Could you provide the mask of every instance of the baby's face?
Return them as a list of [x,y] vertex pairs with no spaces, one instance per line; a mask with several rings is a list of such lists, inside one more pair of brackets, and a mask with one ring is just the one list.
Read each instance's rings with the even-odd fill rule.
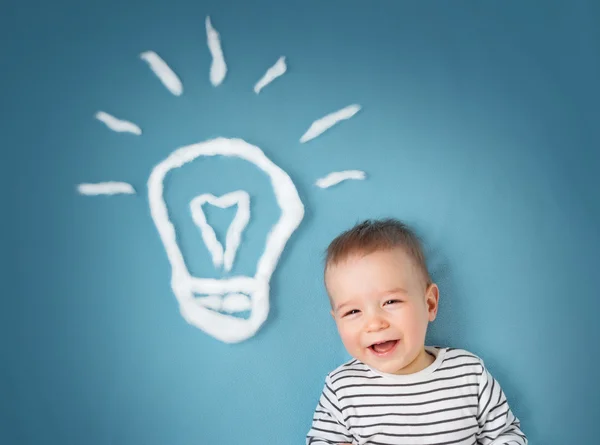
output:
[[332,314],[336,322],[343,344],[351,355],[371,367],[385,373],[406,374],[416,372],[423,368],[425,338],[428,322],[435,320],[438,304],[438,290],[435,284],[426,287],[425,281],[407,254],[401,248],[384,251],[377,251],[366,256],[354,255],[334,266],[329,267],[325,276],[327,288],[333,304]]

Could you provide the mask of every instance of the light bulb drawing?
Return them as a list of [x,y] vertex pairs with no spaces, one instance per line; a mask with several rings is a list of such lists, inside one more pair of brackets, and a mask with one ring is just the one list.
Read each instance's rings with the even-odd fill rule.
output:
[[[224,264],[225,271],[230,272],[241,240],[241,236],[250,218],[250,197],[248,193],[242,190],[238,190],[219,197],[213,195],[208,193],[200,195],[190,202],[190,208],[192,215],[194,221],[199,228],[203,239],[212,256],[214,267],[220,267]],[[236,205],[237,207],[237,212],[227,232],[226,239],[226,246],[225,251],[217,239],[214,229],[207,221],[202,205],[208,203],[223,209]]]
[[[267,317],[269,309],[269,282],[281,254],[289,238],[299,225],[304,215],[304,208],[294,184],[286,173],[267,158],[259,148],[239,139],[216,138],[208,141],[180,148],[154,168],[148,181],[148,192],[151,214],[165,248],[172,270],[171,285],[179,303],[182,315],[187,321],[223,342],[232,343],[244,340],[255,334]],[[237,157],[252,163],[261,169],[269,176],[281,215],[269,233],[263,253],[258,262],[254,276],[238,276],[229,278],[215,279],[193,277],[187,269],[163,195],[165,178],[170,171],[202,157],[216,155]],[[250,307],[250,317],[245,319],[215,311],[215,303],[221,297],[224,302],[232,298],[243,303],[245,295],[249,300],[245,307]],[[227,235],[229,252],[235,252],[235,243],[247,221],[243,206],[241,219],[236,215]],[[234,192],[221,198],[224,205],[240,201],[245,203],[247,193]],[[203,195],[192,200],[191,206],[196,207],[210,198]],[[220,255],[214,255],[216,237],[206,245],[212,244],[213,258],[218,257],[217,264],[222,262]],[[206,298],[210,303],[205,306],[200,298]],[[232,262],[233,253],[226,260]],[[198,219],[200,211],[194,213]]]
[[[150,212],[171,266],[171,287],[179,305],[180,312],[186,321],[222,342],[237,343],[246,340],[255,334],[267,319],[270,304],[269,300],[270,280],[286,244],[303,219],[304,207],[294,184],[288,174],[270,160],[260,148],[239,138],[219,137],[176,149],[153,168],[147,182]],[[165,180],[177,169],[188,163],[201,162],[203,158],[217,156],[234,157],[247,161],[264,172],[269,177],[280,212],[280,217],[271,229],[253,275],[218,278],[193,277],[187,268],[164,197]],[[245,190],[235,190],[219,197],[207,192],[194,197],[189,204],[192,217],[212,257],[213,265],[227,272],[231,271],[242,236],[250,218],[250,196]],[[227,66],[221,45],[221,38],[208,16],[205,21],[208,48],[212,58],[209,76],[211,84],[216,87],[222,84],[227,74]],[[144,51],[140,55],[163,85],[175,96],[183,95],[183,83],[164,59],[152,51]],[[314,121],[299,141],[303,144],[317,137],[341,121],[352,118],[362,108],[357,104],[352,104]],[[227,232],[225,246],[219,242],[213,229],[207,222],[203,207],[206,203],[221,208],[237,206],[237,212]],[[96,183],[82,183],[76,187],[81,195],[99,195],[136,194],[136,188],[118,180]],[[116,117],[104,111],[98,111],[95,115],[109,130],[141,136],[142,130],[137,124]],[[358,169],[331,173],[315,182],[318,188],[327,188],[348,180],[361,180],[366,178],[366,174]],[[287,72],[286,58],[281,56],[253,86],[257,95],[274,80]],[[247,319],[235,315],[241,312],[250,312]]]

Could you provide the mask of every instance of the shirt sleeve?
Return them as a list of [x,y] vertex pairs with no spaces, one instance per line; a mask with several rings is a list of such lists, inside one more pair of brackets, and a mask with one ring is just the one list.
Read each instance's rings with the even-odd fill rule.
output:
[[499,384],[482,364],[482,374],[479,381],[478,406],[478,414],[477,419],[479,428],[477,434],[477,445],[527,445],[528,441],[525,435],[521,430],[520,426],[520,422],[511,411],[504,393]]
[[328,376],[313,416],[312,425],[306,439],[306,445],[325,445],[351,443],[357,443],[348,429],[345,424],[344,418],[335,392],[332,388],[330,377]]

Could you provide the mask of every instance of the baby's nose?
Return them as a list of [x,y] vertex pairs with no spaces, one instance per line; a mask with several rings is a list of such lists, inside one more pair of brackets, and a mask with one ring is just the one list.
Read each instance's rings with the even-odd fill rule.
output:
[[379,315],[373,315],[368,319],[366,327],[368,332],[378,331],[387,328],[389,325],[385,319],[385,318]]

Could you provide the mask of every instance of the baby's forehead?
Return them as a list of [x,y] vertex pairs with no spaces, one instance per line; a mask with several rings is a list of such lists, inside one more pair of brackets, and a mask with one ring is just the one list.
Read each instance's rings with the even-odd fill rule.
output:
[[395,247],[383,249],[356,249],[348,252],[343,256],[327,262],[325,266],[325,275],[328,271],[350,267],[360,266],[362,262],[361,260],[367,259],[371,262],[375,262],[379,261],[389,263],[389,256],[395,257],[398,261],[398,267],[404,267],[408,265],[399,263],[408,263],[412,266],[416,265],[416,261],[411,256],[409,251],[405,248],[401,246],[395,246]]
[[[427,285],[426,280],[423,276],[416,262],[403,247],[395,247],[390,249],[380,249],[372,251],[355,251],[346,256],[326,265],[324,273],[324,281],[331,300],[331,287],[344,286],[345,282],[351,281],[359,274],[367,273],[371,279],[381,281],[382,291],[385,291],[385,286],[400,287],[404,284],[408,285],[415,280],[422,281]],[[374,287],[379,283],[373,282]],[[377,255],[381,253],[386,255]]]

